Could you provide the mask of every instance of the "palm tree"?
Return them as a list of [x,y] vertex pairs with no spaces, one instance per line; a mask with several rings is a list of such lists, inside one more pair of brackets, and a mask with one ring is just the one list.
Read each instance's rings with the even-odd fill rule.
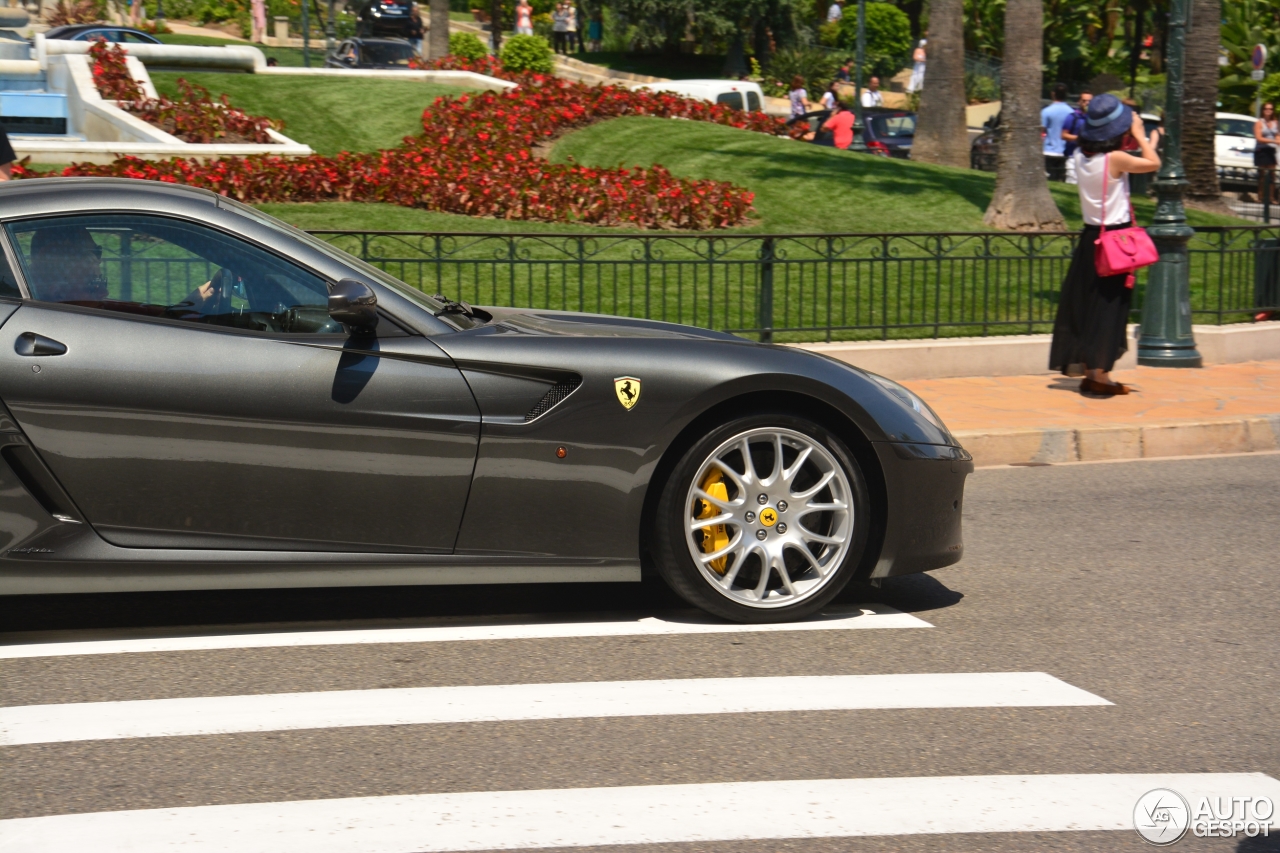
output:
[[965,111],[963,36],[963,0],[930,0],[926,70],[911,155],[913,160],[963,167],[969,166],[969,144]]
[[1182,158],[1190,186],[1185,198],[1200,207],[1224,208],[1215,164],[1215,113],[1220,73],[1218,61],[1221,42],[1220,28],[1221,14],[1220,0],[1192,0],[1190,19],[1186,35],[1182,129]]
[[427,55],[432,59],[441,59],[449,54],[449,20],[450,4],[449,0],[429,0],[429,11],[430,29]]
[[1001,132],[994,194],[984,217],[986,224],[1003,229],[1033,231],[1065,228],[1065,224],[1049,191],[1045,172],[1040,117],[1040,101],[1042,81],[1043,21],[1043,0],[1017,0],[1007,5],[1005,13],[1005,45],[1002,71]]

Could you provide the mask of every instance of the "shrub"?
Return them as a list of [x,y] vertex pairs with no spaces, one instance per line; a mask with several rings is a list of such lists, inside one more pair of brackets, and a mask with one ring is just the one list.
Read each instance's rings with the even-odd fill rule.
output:
[[512,73],[530,72],[537,74],[550,74],[554,72],[554,52],[546,40],[538,36],[516,35],[504,40],[501,50],[500,57],[503,68]]
[[47,18],[48,24],[52,27],[75,24],[92,23],[99,20],[100,11],[96,0],[59,0],[50,12]]
[[[882,76],[893,74],[901,67],[902,60],[911,53],[912,47],[910,20],[903,11],[888,3],[872,2],[866,4],[866,73]],[[857,18],[856,11],[851,4],[840,22],[839,46],[852,52],[856,49],[857,37]]]
[[790,87],[790,82],[795,75],[803,77],[811,99],[817,100],[834,78],[840,63],[839,56],[818,48],[799,47],[779,50],[772,57],[766,70],[764,87],[768,95],[785,96]]
[[970,72],[965,74],[965,86],[966,100],[969,104],[990,102],[1000,99],[1001,95],[999,86],[991,76],[974,72]]
[[[1270,103],[1280,105],[1280,73],[1274,73],[1267,76],[1259,86],[1258,93],[1262,103]],[[1255,112],[1254,108],[1254,104],[1251,103],[1245,113],[1251,115]]]
[[489,54],[485,44],[475,34],[464,32],[451,33],[449,40],[449,53],[453,56],[475,62],[485,59]]

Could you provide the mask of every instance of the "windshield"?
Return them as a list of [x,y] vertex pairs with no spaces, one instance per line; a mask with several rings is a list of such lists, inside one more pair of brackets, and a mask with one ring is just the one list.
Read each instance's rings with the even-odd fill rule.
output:
[[370,278],[414,302],[434,314],[443,308],[443,304],[380,269],[302,230],[232,199],[222,197],[218,200],[220,205],[281,233],[291,236],[333,259],[359,270]]
[[385,42],[366,42],[362,44],[365,62],[373,64],[386,65],[408,65],[410,59],[413,55],[413,49],[411,45]]
[[876,137],[881,138],[894,138],[913,137],[915,125],[915,115],[903,115],[901,116],[872,116],[869,120]]
[[1254,132],[1254,122],[1245,119],[1225,118],[1218,118],[1216,122],[1216,135],[1223,135],[1253,138]]

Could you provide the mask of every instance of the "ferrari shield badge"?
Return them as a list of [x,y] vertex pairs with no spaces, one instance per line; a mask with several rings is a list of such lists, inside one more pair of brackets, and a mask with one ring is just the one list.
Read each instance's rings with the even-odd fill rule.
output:
[[640,398],[641,388],[641,380],[633,377],[621,377],[614,380],[616,396],[623,407],[628,411],[634,408]]

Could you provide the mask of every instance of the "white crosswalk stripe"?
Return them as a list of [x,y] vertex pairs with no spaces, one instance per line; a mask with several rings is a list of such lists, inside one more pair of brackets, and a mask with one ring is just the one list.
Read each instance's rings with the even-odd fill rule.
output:
[[62,704],[0,708],[0,745],[365,726],[607,717],[917,708],[1022,707],[1106,705],[1111,703],[1042,672],[1004,673],[910,674],[699,679],[383,689]]
[[[0,853],[50,853],[71,850],[119,853],[414,853],[607,845],[931,834],[1133,830],[1134,806],[1146,791],[1167,786],[1187,797],[1280,797],[1280,781],[1258,773],[1144,774],[1101,773],[822,779],[419,794],[96,812],[0,820]],[[679,679],[370,689],[32,705],[0,708],[0,746],[331,728],[625,717],[912,709],[1108,706],[1110,701],[1043,672],[962,672]],[[386,644],[932,627],[929,623],[879,604],[833,610],[806,623],[759,626],[732,625],[698,617],[451,621],[417,627],[232,634],[41,643],[0,647],[0,659],[51,658],[104,655]]]
[[606,845],[882,835],[1132,830],[1134,805],[1147,790],[1172,787],[1193,802],[1202,797],[1280,797],[1280,782],[1261,774],[1173,774],[1016,775],[817,780],[413,795],[94,813],[0,821],[0,846],[8,853],[89,850],[99,853],[414,853]]
[[928,622],[885,605],[874,603],[852,607],[833,607],[804,622],[758,625],[731,624],[698,614],[680,616],[629,618],[577,621],[527,619],[471,624],[456,619],[428,627],[242,634],[219,634],[196,636],[0,645],[0,659],[10,659],[156,652],[345,645],[591,637],[654,636],[689,634],[709,634],[872,629],[931,628]]

